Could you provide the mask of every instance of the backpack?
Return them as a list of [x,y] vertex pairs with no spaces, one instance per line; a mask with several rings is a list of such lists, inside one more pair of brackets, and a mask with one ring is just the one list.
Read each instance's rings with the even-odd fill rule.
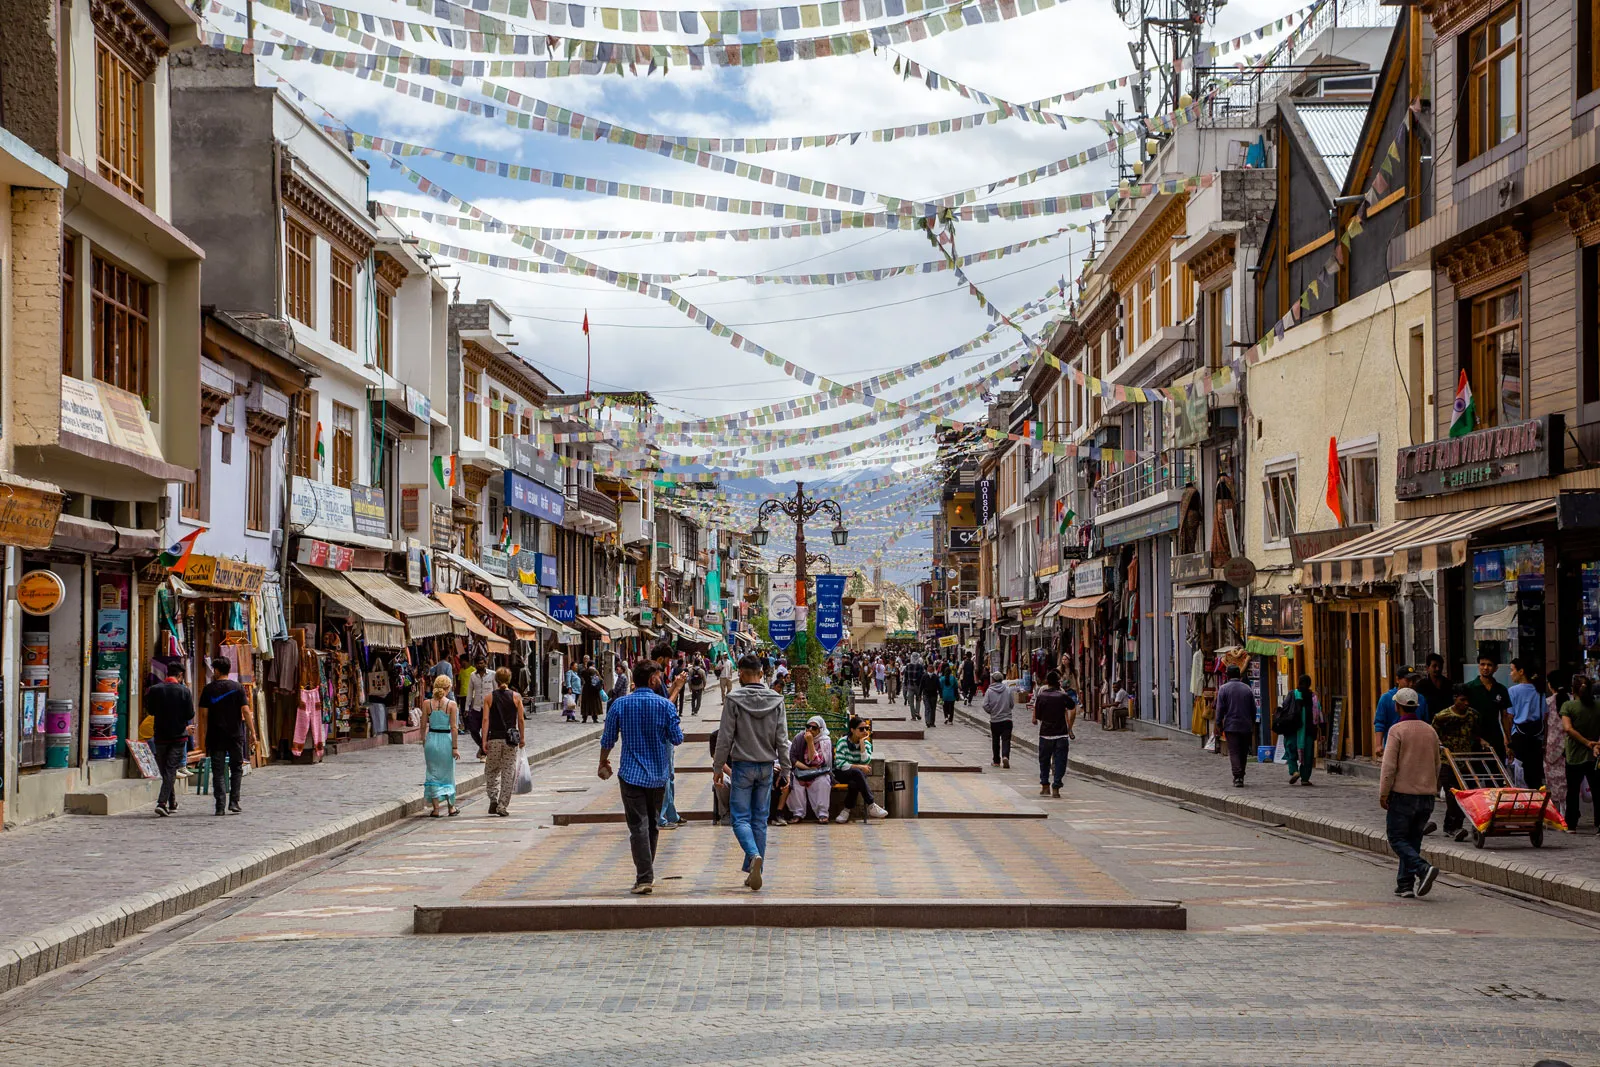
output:
[[1296,691],[1291,691],[1272,717],[1271,725],[1274,732],[1281,735],[1293,734],[1299,730],[1301,725],[1301,713]]

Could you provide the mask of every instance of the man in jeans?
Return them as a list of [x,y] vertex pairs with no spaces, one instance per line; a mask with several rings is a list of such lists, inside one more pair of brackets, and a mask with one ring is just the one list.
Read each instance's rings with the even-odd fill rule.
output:
[[162,776],[155,812],[157,816],[165,817],[177,810],[175,795],[175,778],[185,759],[189,739],[195,732],[195,713],[192,692],[183,682],[184,668],[181,658],[167,661],[165,668],[165,680],[147,689],[143,697],[143,708],[154,719],[151,746]]
[[649,894],[654,886],[654,860],[658,837],[658,818],[670,775],[673,749],[684,741],[676,708],[672,702],[653,690],[661,668],[654,661],[640,661],[633,670],[633,692],[608,705],[597,774],[603,781],[613,774],[609,758],[620,737],[624,743],[619,780],[637,878],[631,892],[636,895]]
[[994,671],[984,697],[982,707],[989,717],[992,748],[992,766],[1010,768],[1009,757],[1013,728],[1013,694],[1000,671]]
[[783,696],[762,683],[760,663],[754,656],[746,656],[739,661],[739,686],[726,700],[713,758],[714,788],[730,781],[729,808],[733,832],[744,854],[743,871],[747,872],[746,886],[757,892],[762,886],[767,827],[773,791],[774,761],[780,765],[783,779],[787,779],[791,764]]
[[1227,680],[1218,692],[1215,711],[1216,730],[1226,738],[1234,787],[1243,787],[1249,751],[1257,728],[1258,711],[1253,692],[1241,679],[1240,668],[1228,665],[1226,672]]
[[212,770],[212,788],[217,816],[242,813],[240,797],[244,761],[247,755],[248,729],[245,720],[246,695],[240,684],[229,677],[232,666],[228,659],[219,656],[210,661],[214,679],[201,691],[200,702],[207,710],[205,746]]
[[1053,670],[1046,673],[1043,686],[1034,694],[1032,720],[1039,728],[1038,748],[1041,785],[1040,795],[1059,798],[1061,794],[1075,718],[1075,705],[1061,688],[1059,674]]
[[1438,869],[1420,856],[1420,846],[1435,803],[1440,755],[1440,739],[1432,726],[1418,718],[1419,695],[1411,688],[1401,688],[1394,697],[1400,720],[1389,730],[1382,761],[1378,804],[1387,812],[1386,826],[1389,843],[1400,860],[1395,895],[1404,898],[1426,896],[1438,875]]

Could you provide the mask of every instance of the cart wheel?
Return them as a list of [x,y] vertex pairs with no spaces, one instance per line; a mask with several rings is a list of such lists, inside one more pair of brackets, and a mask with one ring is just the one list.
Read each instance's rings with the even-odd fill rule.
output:
[[1530,829],[1529,837],[1530,843],[1534,848],[1541,848],[1544,840],[1544,827],[1541,821]]
[[1481,849],[1485,846],[1486,837],[1482,832],[1473,829],[1472,837],[1475,848]]

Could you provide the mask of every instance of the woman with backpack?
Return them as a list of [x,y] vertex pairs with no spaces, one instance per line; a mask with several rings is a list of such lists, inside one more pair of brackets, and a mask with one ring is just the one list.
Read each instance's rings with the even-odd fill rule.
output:
[[1273,730],[1283,738],[1290,777],[1290,785],[1312,786],[1311,778],[1315,763],[1316,747],[1321,721],[1320,705],[1312,689],[1310,676],[1302,674],[1296,687],[1287,694],[1273,718]]

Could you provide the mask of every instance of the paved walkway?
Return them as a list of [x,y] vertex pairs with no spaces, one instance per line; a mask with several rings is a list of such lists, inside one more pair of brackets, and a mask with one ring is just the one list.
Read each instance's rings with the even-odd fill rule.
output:
[[[69,963],[151,924],[215,898],[249,880],[327,850],[420,809],[423,757],[421,745],[380,747],[331,757],[313,766],[271,765],[248,773],[241,792],[244,814],[219,819],[212,814],[212,797],[194,793],[193,779],[174,817],[161,819],[146,811],[113,816],[66,816],[0,833],[0,992],[17,982],[19,960],[35,956],[37,973]],[[528,722],[527,745],[534,760],[561,753],[571,743],[598,738],[599,727],[564,722],[559,715],[541,711]],[[471,757],[468,739],[457,780],[464,792],[481,788],[483,765]],[[47,958],[37,959],[39,947],[52,949]]]
[[[1080,722],[1069,760],[1073,769],[1238,815],[1388,855],[1383,812],[1377,805],[1377,781],[1362,777],[1327,774],[1319,767],[1312,788],[1289,786],[1286,765],[1250,763],[1243,790],[1232,787],[1227,756],[1202,751],[1195,736],[1153,728],[1125,731],[1103,731],[1096,722]],[[1444,870],[1588,910],[1600,912],[1600,838],[1595,835],[1585,809],[1586,833],[1546,833],[1543,848],[1534,849],[1526,837],[1490,837],[1481,851],[1469,840],[1460,844],[1437,833],[1427,838],[1425,853]],[[1028,723],[1026,708],[1019,708],[1015,731],[1021,748],[1017,766],[1037,760],[1032,740],[1038,731]],[[979,708],[957,707],[967,724],[979,726]],[[1435,817],[1442,823],[1444,803],[1441,799]]]

